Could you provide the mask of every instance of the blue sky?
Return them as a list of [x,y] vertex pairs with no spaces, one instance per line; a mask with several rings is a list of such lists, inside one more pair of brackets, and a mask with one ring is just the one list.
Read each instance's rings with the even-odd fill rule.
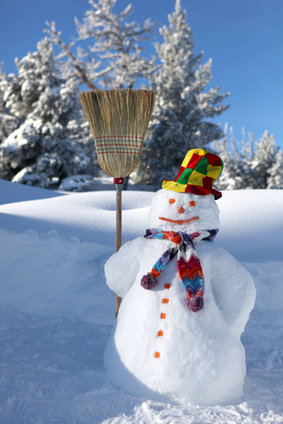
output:
[[[221,92],[231,92],[226,102],[231,104],[230,109],[215,120],[224,126],[226,122],[233,127],[236,138],[240,140],[243,126],[247,134],[252,133],[258,141],[265,130],[274,135],[276,144],[283,147],[283,0],[181,0],[182,7],[187,10],[188,22],[194,33],[194,40],[196,44],[195,52],[204,51],[203,64],[209,59],[213,59],[211,87],[221,86]],[[89,7],[87,0],[2,0],[0,7],[0,62],[4,62],[5,73],[15,72],[14,57],[22,58],[28,51],[35,51],[37,42],[42,38],[46,20],[55,21],[67,43],[75,34],[74,17],[83,18],[85,12]],[[175,0],[117,0],[116,7],[119,11],[131,2],[135,10],[131,20],[142,22],[149,17],[161,25],[168,24],[168,14],[174,10]],[[157,28],[154,41],[161,40]],[[154,53],[154,47],[150,45],[146,52]]]

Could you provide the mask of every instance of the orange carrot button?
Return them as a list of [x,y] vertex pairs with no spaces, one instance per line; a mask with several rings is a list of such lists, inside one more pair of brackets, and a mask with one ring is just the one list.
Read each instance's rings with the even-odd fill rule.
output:
[[162,330],[158,331],[158,337],[162,337],[164,334]]
[[160,315],[161,319],[165,319],[166,318],[166,314],[165,313],[161,313],[161,317]]
[[159,352],[155,352],[155,358],[160,358],[160,353]]
[[172,284],[165,284],[165,288],[168,289],[170,289],[171,285]]
[[167,298],[163,298],[162,301],[162,303],[166,304],[169,303],[169,299]]

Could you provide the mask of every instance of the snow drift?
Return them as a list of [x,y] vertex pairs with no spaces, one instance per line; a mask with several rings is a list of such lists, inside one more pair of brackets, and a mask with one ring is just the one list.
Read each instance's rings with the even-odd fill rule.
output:
[[[283,419],[282,357],[283,293],[282,283],[283,271],[282,250],[283,228],[283,190],[266,191],[262,190],[226,192],[218,202],[220,210],[220,232],[215,241],[245,265],[254,279],[257,292],[256,304],[242,338],[246,350],[247,372],[243,396],[239,401],[222,406],[201,407],[130,396],[113,386],[105,374],[102,357],[114,323],[114,295],[105,284],[104,264],[114,251],[115,225],[115,193],[109,191],[71,194],[55,193],[1,181],[0,230],[1,249],[0,262],[1,275],[0,294],[1,303],[0,390],[0,408],[1,420],[4,424],[41,423],[146,423],[182,424],[195,423],[281,423]],[[123,238],[125,242],[143,234],[148,225],[148,213],[153,193],[139,192],[124,192],[123,197]]]

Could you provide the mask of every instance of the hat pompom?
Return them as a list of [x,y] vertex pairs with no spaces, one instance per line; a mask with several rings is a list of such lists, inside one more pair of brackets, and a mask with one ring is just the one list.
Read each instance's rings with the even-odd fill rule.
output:
[[144,289],[149,290],[150,290],[155,287],[158,283],[157,279],[151,274],[153,273],[149,273],[145,275],[144,275],[141,280],[141,285]]

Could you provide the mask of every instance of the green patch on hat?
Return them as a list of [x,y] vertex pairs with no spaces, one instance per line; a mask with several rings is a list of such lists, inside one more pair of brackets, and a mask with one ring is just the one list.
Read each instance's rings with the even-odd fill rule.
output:
[[186,184],[184,185],[188,184],[188,181],[193,171],[193,169],[187,168],[186,167],[180,176],[177,181],[180,184]]
[[204,175],[207,175],[207,169],[209,165],[209,163],[206,157],[202,157],[196,165],[195,168],[196,171]]

